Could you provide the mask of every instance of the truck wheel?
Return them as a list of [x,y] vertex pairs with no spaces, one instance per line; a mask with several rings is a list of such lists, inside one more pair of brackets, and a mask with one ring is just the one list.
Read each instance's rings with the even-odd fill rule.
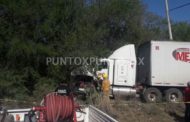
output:
[[162,95],[160,91],[156,88],[149,88],[147,89],[146,89],[143,96],[144,96],[144,100],[147,102],[160,102],[162,99]]
[[179,89],[175,88],[171,88],[165,91],[165,98],[167,102],[174,102],[181,101],[183,97],[183,95],[181,91]]

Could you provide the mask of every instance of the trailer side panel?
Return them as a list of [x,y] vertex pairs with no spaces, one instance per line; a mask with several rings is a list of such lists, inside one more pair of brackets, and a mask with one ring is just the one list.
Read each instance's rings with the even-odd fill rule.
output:
[[179,42],[159,41],[151,41],[151,68],[151,84],[149,85],[156,86],[171,86],[182,87],[186,86],[187,82],[190,81],[190,43],[186,42]]

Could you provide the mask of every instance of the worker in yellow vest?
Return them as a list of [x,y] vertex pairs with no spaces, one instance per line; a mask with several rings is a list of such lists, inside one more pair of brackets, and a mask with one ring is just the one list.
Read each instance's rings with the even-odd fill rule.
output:
[[102,89],[103,93],[105,96],[109,96],[110,86],[110,81],[108,79],[108,75],[105,73],[102,74],[103,79],[102,84]]
[[102,83],[102,87],[101,88],[103,93],[102,100],[100,106],[107,112],[108,112],[112,111],[112,107],[110,103],[109,95],[110,89],[110,81],[108,80],[108,76],[105,72],[104,74],[102,74],[103,79]]

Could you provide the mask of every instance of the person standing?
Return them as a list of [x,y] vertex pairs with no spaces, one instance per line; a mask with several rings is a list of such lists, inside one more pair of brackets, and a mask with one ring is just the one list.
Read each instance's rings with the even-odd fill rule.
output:
[[102,74],[103,79],[101,89],[103,93],[101,104],[100,104],[103,109],[107,112],[108,112],[108,113],[112,111],[112,107],[111,106],[109,97],[110,89],[110,81],[108,80],[108,76],[105,72],[104,74]]
[[110,81],[108,80],[108,76],[105,72],[104,74],[102,74],[103,79],[102,84],[102,89],[104,96],[105,96],[109,97],[110,87]]
[[97,91],[101,91],[101,89],[103,78],[101,73],[100,73],[97,75],[97,79],[94,84],[95,84],[96,88]]
[[190,80],[187,84],[187,86],[184,91],[184,100],[186,108],[185,111],[185,122],[190,122]]

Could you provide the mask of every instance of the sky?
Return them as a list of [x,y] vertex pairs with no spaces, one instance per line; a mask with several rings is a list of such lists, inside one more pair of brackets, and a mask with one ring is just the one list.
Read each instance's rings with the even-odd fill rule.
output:
[[[146,6],[149,12],[150,11],[154,13],[163,17],[166,17],[165,6],[165,0],[142,0],[143,2]],[[171,20],[175,21],[173,22],[178,22],[185,21],[190,22],[190,5],[184,7],[183,8],[177,9],[173,11],[170,11],[170,16]],[[187,3],[190,3],[190,0],[168,0],[169,4],[169,9],[171,9]]]

